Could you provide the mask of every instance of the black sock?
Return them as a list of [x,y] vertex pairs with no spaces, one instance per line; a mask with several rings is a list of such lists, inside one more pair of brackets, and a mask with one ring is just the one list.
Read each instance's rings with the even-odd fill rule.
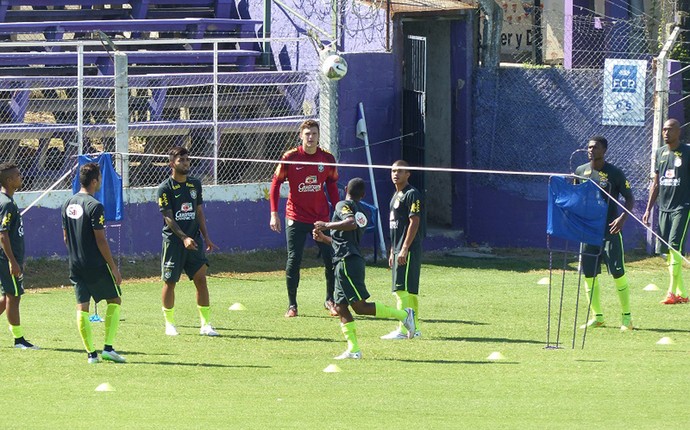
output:
[[97,352],[96,351],[88,353],[88,358],[97,358],[98,356]]
[[114,350],[112,346],[113,345],[104,345],[103,351],[105,351],[109,352]]
[[22,337],[14,339],[14,345],[21,344],[27,343],[24,337],[22,335]]

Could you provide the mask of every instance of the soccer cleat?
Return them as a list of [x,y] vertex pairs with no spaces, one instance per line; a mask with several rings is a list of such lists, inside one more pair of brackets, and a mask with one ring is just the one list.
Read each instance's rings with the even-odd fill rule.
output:
[[166,335],[171,336],[175,336],[179,335],[179,334],[175,326],[175,325],[166,322],[165,333]]
[[26,349],[37,350],[40,348],[39,347],[32,344],[24,339],[22,339],[22,340],[14,344],[14,348],[21,349]]
[[299,316],[298,315],[298,311],[296,306],[292,305],[290,305],[284,316],[287,318],[291,318]]
[[103,350],[105,351],[102,351],[101,356],[103,360],[110,361],[118,363],[125,363],[126,359],[118,354],[115,350],[107,351]]
[[389,340],[397,340],[408,339],[407,334],[402,333],[399,329],[397,329],[385,335],[380,337],[380,339]]
[[622,319],[622,323],[621,328],[620,326],[621,331],[633,330],[633,328],[632,319],[630,315],[623,315]]
[[88,364],[95,364],[100,363],[100,360],[97,354],[95,352],[92,354],[88,354]]
[[214,329],[210,324],[206,324],[200,328],[200,335],[209,336],[211,337],[220,336],[220,334],[214,330]]
[[333,358],[337,360],[350,359],[361,359],[362,355],[361,351],[353,352],[351,352],[348,350],[337,356]]
[[678,300],[679,296],[678,296],[671,292],[669,292],[665,299],[660,302],[662,304],[669,305],[681,303]]
[[678,304],[687,304],[690,300],[690,298],[688,297],[683,297],[680,295],[676,295],[676,299]]
[[580,329],[591,328],[599,328],[604,326],[605,324],[603,320],[604,319],[599,319],[593,318],[586,323],[580,326]]
[[422,334],[420,330],[415,330],[414,335],[413,337],[416,338],[421,338],[422,336]]
[[415,316],[413,308],[406,308],[407,316],[403,322],[403,325],[408,332],[407,335],[408,340],[413,338],[416,331],[416,328],[414,318]]
[[329,311],[330,316],[338,316],[338,312],[336,306],[336,304],[331,300],[326,300],[324,303],[324,308]]

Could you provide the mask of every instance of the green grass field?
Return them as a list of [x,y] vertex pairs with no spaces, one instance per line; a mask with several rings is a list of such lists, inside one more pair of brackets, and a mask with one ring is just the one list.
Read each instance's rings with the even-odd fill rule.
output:
[[[338,363],[341,373],[322,372],[346,346],[337,321],[323,311],[323,274],[309,250],[309,268],[303,270],[299,296],[301,317],[288,320],[283,317],[286,304],[282,253],[266,253],[213,258],[210,281],[212,321],[222,338],[199,337],[193,285],[187,281],[178,284],[176,314],[180,337],[165,337],[155,260],[122,263],[124,275],[122,318],[116,347],[129,363],[88,365],[76,328],[72,287],[31,289],[22,299],[22,320],[27,338],[42,348],[39,352],[10,349],[11,336],[6,332],[0,355],[3,364],[2,391],[6,402],[2,428],[387,428],[679,428],[688,426],[687,400],[690,384],[686,371],[690,341],[687,305],[663,306],[658,303],[665,293],[667,274],[660,258],[640,258],[627,264],[632,293],[635,332],[619,332],[619,307],[610,277],[604,277],[602,297],[609,327],[589,331],[585,348],[580,349],[582,330],[578,330],[577,349],[571,349],[577,277],[568,272],[560,339],[565,349],[545,350],[547,287],[536,282],[548,274],[548,255],[539,251],[496,251],[500,258],[482,260],[435,255],[427,257],[422,274],[421,309],[423,338],[407,341],[385,341],[378,338],[395,327],[393,321],[358,318],[358,331],[364,359]],[[54,285],[67,280],[65,262],[39,260],[28,267],[26,285]],[[390,272],[382,265],[368,268],[368,284],[372,299],[394,304],[389,288]],[[98,348],[102,347],[103,324],[93,325]],[[245,311],[230,312],[227,307],[238,302],[247,306]],[[104,381],[112,385],[113,392],[94,391]],[[658,284],[662,291],[648,292],[641,289],[649,283]],[[506,359],[495,361],[486,360],[492,352],[500,352]],[[672,337],[674,345],[655,344],[663,336]],[[579,322],[584,322],[585,305],[580,307]],[[556,333],[556,311],[552,328],[552,342]],[[554,297],[554,311],[558,310],[558,296]]]

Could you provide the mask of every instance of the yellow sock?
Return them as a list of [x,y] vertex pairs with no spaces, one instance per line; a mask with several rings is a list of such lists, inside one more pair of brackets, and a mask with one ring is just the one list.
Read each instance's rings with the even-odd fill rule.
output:
[[627,279],[625,275],[622,276],[614,280],[621,305],[622,313],[625,314],[630,314],[630,294],[629,285]]
[[20,325],[14,326],[15,325],[10,325],[9,328],[12,334],[15,339],[19,339],[19,338],[23,337],[23,330],[21,326]]
[[378,318],[390,318],[392,317],[397,319],[402,322],[407,317],[407,313],[405,311],[398,309],[382,304],[376,301],[374,304],[376,308],[376,312],[375,317]]
[[197,306],[198,308],[200,318],[200,322],[202,327],[208,324],[209,324],[210,318],[210,310],[209,306]]
[[95,347],[93,345],[93,341],[91,323],[89,319],[89,313],[77,310],[77,322],[80,335],[84,346],[87,352],[91,353],[95,351]]
[[114,339],[116,335],[119,324],[120,314],[120,305],[115,303],[109,303],[107,306],[105,321],[105,344],[112,346]]
[[174,313],[174,308],[172,308],[168,309],[164,307],[162,308],[164,315],[164,316],[166,323],[172,324],[174,325],[175,324]]
[[351,322],[344,324],[341,323],[341,329],[347,341],[348,345],[348,352],[356,352],[360,351],[356,334],[356,330],[355,321],[351,321]]
[[671,276],[672,290],[675,294],[683,297],[687,297],[687,293],[683,283],[682,270],[682,256],[677,251],[673,250],[670,253],[670,272]]
[[415,311],[415,315],[414,317],[416,330],[418,331],[420,330],[419,319],[419,310],[418,295],[416,294],[409,294],[410,307]]
[[[410,307],[410,294],[406,291],[396,291],[397,303],[397,309],[402,310],[406,309],[406,308]],[[404,335],[407,331],[401,322],[399,325],[399,329]]]

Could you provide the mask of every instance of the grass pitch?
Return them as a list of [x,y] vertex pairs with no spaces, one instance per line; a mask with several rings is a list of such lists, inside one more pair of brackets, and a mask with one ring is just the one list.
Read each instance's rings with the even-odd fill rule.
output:
[[[129,363],[88,365],[76,328],[74,296],[71,287],[31,289],[22,299],[22,322],[28,339],[43,348],[38,351],[12,350],[8,332],[0,353],[3,364],[2,391],[9,402],[2,428],[364,428],[682,428],[690,421],[685,406],[690,385],[685,368],[690,347],[687,305],[661,306],[668,275],[660,258],[641,258],[627,263],[636,331],[620,333],[619,306],[611,277],[603,277],[602,299],[608,327],[589,331],[584,350],[581,346],[582,330],[577,330],[576,348],[571,350],[577,281],[572,271],[567,271],[560,334],[561,350],[545,350],[548,287],[536,283],[548,274],[548,257],[544,252],[500,251],[498,259],[482,260],[436,255],[425,258],[420,299],[423,338],[407,341],[385,341],[378,338],[395,327],[395,321],[356,317],[363,360],[338,362],[331,359],[346,348],[338,323],[323,310],[323,274],[310,250],[304,256],[313,267],[303,270],[299,296],[300,318],[284,319],[286,303],[282,252],[213,257],[209,281],[212,304],[212,321],[222,338],[199,337],[193,286],[187,280],[177,285],[176,315],[180,337],[165,337],[156,260],[122,262],[124,273],[122,319],[115,347]],[[66,262],[40,261],[28,264],[26,285],[48,286],[67,282]],[[382,265],[367,267],[368,285],[373,300],[394,304],[389,288],[390,272]],[[551,342],[556,340],[561,278],[555,277]],[[95,324],[96,347],[102,348],[103,324]],[[578,319],[583,324],[586,310],[583,287]],[[95,392],[95,387],[108,382],[115,391]],[[247,311],[228,311],[232,303],[243,303]],[[660,292],[642,291],[649,282],[659,285]],[[342,368],[340,373],[323,373],[333,363]],[[664,335],[675,341],[669,345],[655,344]],[[502,353],[504,360],[486,360],[494,352]]]

